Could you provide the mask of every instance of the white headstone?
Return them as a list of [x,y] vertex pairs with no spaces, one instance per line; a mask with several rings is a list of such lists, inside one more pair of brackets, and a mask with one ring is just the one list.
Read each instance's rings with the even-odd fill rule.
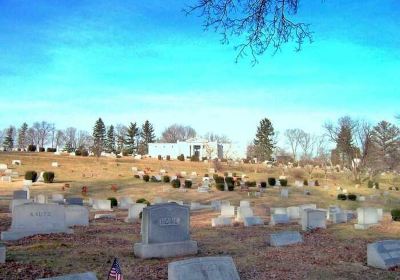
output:
[[75,226],[88,226],[89,224],[89,212],[87,208],[82,206],[76,205],[66,205],[65,208],[66,219],[66,223],[68,227]]
[[287,213],[289,217],[289,219],[300,219],[300,208],[296,206],[292,206],[287,208]]
[[93,201],[93,209],[96,210],[112,211],[111,206],[111,200],[107,200],[95,199]]
[[243,218],[244,226],[247,227],[259,225],[263,225],[264,223],[262,219],[260,217],[256,216],[248,216]]
[[56,203],[64,203],[64,196],[63,194],[59,194],[55,193],[57,194],[52,194],[52,201]]
[[357,229],[366,229],[372,226],[378,225],[379,222],[378,211],[376,208],[368,207],[365,208],[358,208],[357,211],[358,223],[354,225],[356,230]]
[[222,205],[221,208],[221,216],[226,217],[234,217],[235,215],[235,207],[233,206]]
[[303,210],[301,214],[302,214],[301,218],[302,230],[306,231],[307,230],[318,228],[326,228],[326,211],[322,210],[308,209],[304,209],[306,210]]
[[134,203],[136,204],[131,204],[129,208],[128,216],[125,220],[125,222],[134,222],[139,220],[140,218],[140,214],[146,206],[147,208],[147,204],[141,203]]
[[52,162],[51,166],[54,167],[59,167],[59,166],[58,162]]
[[271,208],[271,214],[287,214],[287,208],[281,207],[273,207],[275,208]]
[[275,247],[286,246],[301,243],[303,243],[303,239],[300,233],[299,232],[291,231],[283,231],[285,232],[273,233],[275,234],[270,234],[269,239],[267,242],[271,246]]
[[121,197],[119,201],[119,208],[122,209],[129,209],[129,208],[133,203],[134,205],[134,202],[131,197]]
[[220,216],[216,218],[213,218],[211,222],[212,226],[212,227],[225,226],[232,226],[233,222],[232,218],[230,217],[226,217]]
[[37,203],[42,204],[46,204],[47,202],[47,196],[43,194],[39,194],[35,196],[34,202]]
[[272,214],[271,217],[270,225],[284,224],[288,224],[289,222],[289,218],[287,214]]

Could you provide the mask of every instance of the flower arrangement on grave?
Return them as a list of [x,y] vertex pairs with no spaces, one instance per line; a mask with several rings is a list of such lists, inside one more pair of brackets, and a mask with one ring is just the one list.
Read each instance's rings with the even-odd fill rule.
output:
[[113,184],[112,183],[111,189],[112,191],[117,192],[118,188],[117,185]]
[[83,186],[81,191],[83,196],[86,196],[88,192],[88,187],[87,186]]

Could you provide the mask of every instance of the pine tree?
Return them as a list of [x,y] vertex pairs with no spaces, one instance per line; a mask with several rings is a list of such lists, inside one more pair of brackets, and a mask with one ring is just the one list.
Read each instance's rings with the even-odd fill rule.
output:
[[261,161],[270,160],[273,152],[274,146],[274,140],[273,138],[275,134],[274,131],[272,124],[269,119],[265,118],[260,121],[260,125],[258,126],[256,136],[254,140],[254,147],[258,160]]
[[125,142],[124,143],[127,147],[127,152],[131,154],[138,150],[137,149],[138,144],[136,140],[139,135],[139,129],[137,126],[136,122],[134,123],[131,122],[127,130]]
[[343,123],[340,128],[337,139],[337,145],[336,149],[339,154],[340,161],[343,166],[347,165],[349,167],[351,166],[351,162],[355,156],[355,146],[353,142],[353,134],[351,126],[346,123]]
[[93,151],[96,156],[99,157],[104,150],[105,143],[106,137],[106,128],[104,123],[100,117],[96,122],[94,127],[93,130]]
[[69,153],[74,152],[74,150],[73,145],[71,141],[67,141],[65,144],[63,151],[65,151]]
[[14,146],[14,129],[11,125],[7,130],[6,133],[6,137],[4,138],[3,147],[4,147],[6,151],[12,151],[12,150]]
[[143,125],[142,124],[142,129],[140,134],[141,138],[141,140],[139,152],[141,154],[147,154],[148,152],[148,144],[151,143],[155,142],[155,137],[153,125],[152,125],[147,119]]
[[23,123],[20,129],[19,128],[18,137],[18,148],[22,150],[26,148],[27,144],[27,135],[28,127],[27,123]]
[[390,169],[394,169],[400,160],[400,129],[396,126],[386,121],[382,121],[374,127],[372,135],[373,153],[373,158],[374,164],[377,169],[385,170]]
[[115,136],[114,126],[112,125],[111,124],[107,132],[106,147],[106,151],[109,153],[115,153],[116,149]]

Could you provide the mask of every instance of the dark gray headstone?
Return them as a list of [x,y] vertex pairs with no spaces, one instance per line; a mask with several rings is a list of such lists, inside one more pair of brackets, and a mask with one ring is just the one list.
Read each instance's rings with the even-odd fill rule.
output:
[[240,280],[236,267],[231,257],[203,257],[201,258],[197,258],[189,259],[181,261],[173,262],[168,264],[168,280],[187,280],[191,279],[200,280]]
[[13,199],[28,199],[28,192],[24,190],[17,190],[19,191],[14,191],[13,194]]
[[69,197],[71,198],[66,198],[66,203],[69,205],[76,205],[83,206],[83,199],[79,197]]
[[285,232],[273,233],[275,234],[270,234],[268,242],[271,246],[276,247],[291,245],[303,242],[303,238],[299,232],[291,231],[283,231]]

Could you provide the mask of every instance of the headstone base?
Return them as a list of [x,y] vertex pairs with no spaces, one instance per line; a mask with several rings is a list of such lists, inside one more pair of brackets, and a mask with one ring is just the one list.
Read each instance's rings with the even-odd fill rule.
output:
[[355,229],[361,230],[365,230],[371,227],[379,225],[377,224],[356,224],[354,225]]
[[198,247],[196,241],[189,240],[189,241],[178,242],[164,243],[152,244],[134,243],[134,255],[139,258],[143,259],[156,258],[164,258],[182,256],[190,255],[194,255],[198,253]]
[[1,246],[0,244],[0,264],[5,263],[6,261],[6,248],[5,246]]
[[48,278],[38,279],[36,280],[96,280],[98,279],[95,274],[96,273],[90,272],[85,272],[87,273],[73,274],[65,275],[61,276]]
[[15,231],[11,230],[9,231],[5,231],[1,233],[1,240],[6,241],[15,241],[21,239],[25,237],[33,236],[34,235],[44,234],[61,233],[72,234],[75,232],[71,229],[64,229],[56,230],[52,229],[54,230],[42,231]]

